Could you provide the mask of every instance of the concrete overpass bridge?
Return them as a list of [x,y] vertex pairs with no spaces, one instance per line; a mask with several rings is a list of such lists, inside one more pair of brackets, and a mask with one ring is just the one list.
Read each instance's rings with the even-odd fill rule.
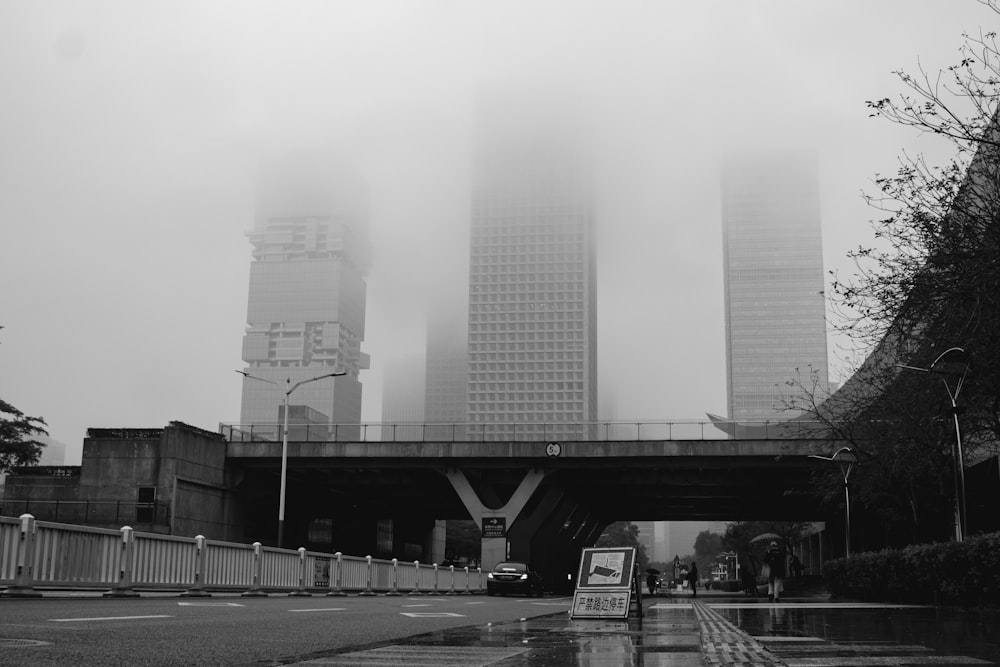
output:
[[[822,424],[800,421],[763,424],[727,435],[709,422],[654,422],[575,425],[578,439],[555,439],[544,436],[570,432],[566,424],[521,438],[512,424],[509,440],[483,440],[475,425],[339,425],[333,428],[301,427],[290,429],[288,443],[286,531],[296,543],[309,544],[319,524],[346,527],[335,536],[338,544],[349,544],[353,534],[360,542],[378,520],[392,520],[394,526],[425,526],[434,519],[473,519],[483,530],[482,550],[484,567],[508,558],[530,561],[550,572],[575,561],[578,548],[592,544],[607,525],[616,520],[750,520],[755,519],[824,520],[812,489],[811,472],[829,463],[809,457],[815,454],[828,456],[844,443],[831,438]],[[242,486],[255,497],[262,515],[273,517],[274,497],[260,494],[262,489],[278,489],[282,444],[276,427],[255,425],[253,429],[223,426],[229,465],[241,471]]]

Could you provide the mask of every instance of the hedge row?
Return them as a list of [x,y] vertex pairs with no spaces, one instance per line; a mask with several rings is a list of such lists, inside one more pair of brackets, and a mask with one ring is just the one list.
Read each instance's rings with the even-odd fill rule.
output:
[[862,553],[824,563],[824,575],[833,596],[872,601],[930,604],[956,604],[966,606],[1000,605],[1000,532],[973,536],[961,543],[955,542],[911,546],[901,549]]

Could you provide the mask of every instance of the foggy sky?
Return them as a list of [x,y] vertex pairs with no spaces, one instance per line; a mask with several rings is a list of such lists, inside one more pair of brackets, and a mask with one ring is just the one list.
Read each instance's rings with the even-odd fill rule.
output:
[[[902,149],[924,152],[939,163],[951,154],[946,144],[869,117],[864,102],[903,91],[892,70],[940,69],[957,61],[962,32],[993,28],[998,18],[974,0],[786,1],[593,1],[201,2],[5,1],[0,8],[0,321],[0,397],[49,423],[51,436],[68,444],[67,463],[77,463],[86,427],[160,427],[175,419],[209,430],[239,417],[241,342],[245,328],[255,159],[267,150],[314,141],[333,141],[359,154],[370,188],[373,267],[369,275],[366,340],[373,367],[363,374],[365,420],[380,419],[382,374],[393,360],[424,353],[426,294],[468,262],[470,113],[484,90],[573,89],[595,123],[604,180],[598,198],[599,395],[613,396],[618,419],[703,419],[706,412],[725,414],[724,326],[719,178],[721,156],[730,151],[807,148],[819,155],[826,268],[850,272],[846,251],[872,242],[871,217],[860,196],[877,172],[893,172]],[[831,377],[843,380],[838,341],[831,338]]]

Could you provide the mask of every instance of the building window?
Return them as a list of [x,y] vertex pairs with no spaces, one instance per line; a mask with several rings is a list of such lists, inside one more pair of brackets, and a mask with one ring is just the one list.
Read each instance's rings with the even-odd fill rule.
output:
[[148,486],[140,486],[137,490],[136,515],[136,523],[151,523],[155,522],[156,487]]

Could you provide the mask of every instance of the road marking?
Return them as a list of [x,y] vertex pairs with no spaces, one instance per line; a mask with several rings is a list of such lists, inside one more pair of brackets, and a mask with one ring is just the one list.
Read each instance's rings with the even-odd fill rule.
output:
[[48,619],[52,622],[77,622],[100,621],[131,620],[165,618],[171,618],[171,615],[147,615],[145,616],[130,616],[108,617],[73,618],[53,619]]
[[401,612],[401,615],[407,616],[413,618],[435,618],[456,617],[460,618],[465,616],[462,614],[443,612],[432,612],[428,613],[418,612]]
[[431,646],[391,645],[389,646],[349,653],[326,656],[316,661],[316,664],[356,667],[362,665],[461,665],[465,667],[484,667],[495,664],[505,659],[525,653],[531,649],[522,647],[456,646]]
[[410,604],[406,605],[402,605],[403,608],[408,608],[425,607],[429,607],[432,605],[428,604]]
[[470,601],[472,602],[467,602],[464,604],[469,605],[478,605],[485,604],[485,601]]
[[533,602],[532,604],[539,606],[554,606],[565,607],[571,605],[569,600],[559,602]]
[[347,609],[345,608],[311,608],[307,609],[289,609],[288,612],[312,612],[335,611],[342,611]]
[[178,602],[178,606],[192,606],[215,607],[243,607],[244,605],[237,603],[209,602]]

